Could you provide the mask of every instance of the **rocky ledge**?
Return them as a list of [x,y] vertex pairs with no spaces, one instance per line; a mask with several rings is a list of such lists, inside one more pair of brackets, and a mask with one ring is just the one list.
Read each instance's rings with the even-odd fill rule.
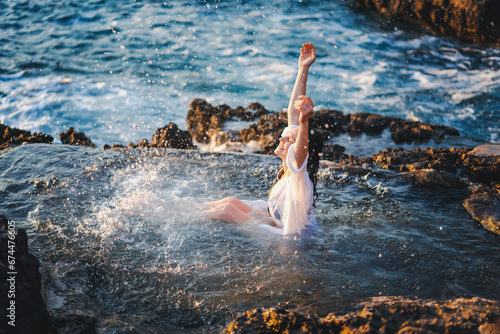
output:
[[240,315],[226,327],[226,333],[416,333],[500,333],[500,307],[499,302],[478,298],[438,301],[434,300],[410,299],[401,297],[375,297],[355,303],[348,309],[331,313],[324,317],[320,317],[313,313],[283,308],[257,309],[248,311]]
[[[194,149],[193,141],[191,135],[186,131],[180,130],[177,125],[173,123],[168,123],[170,124],[162,128],[158,128],[155,133],[152,137],[152,141],[150,142],[146,139],[142,139],[136,144],[131,143],[131,142],[127,144],[126,148],[163,148],[186,149]],[[120,144],[115,144],[111,145],[105,144],[103,149],[117,149],[124,148],[126,147]]]
[[4,124],[0,124],[0,150],[9,147],[14,146],[31,143],[49,143],[49,144],[53,142],[53,137],[49,135],[38,133],[31,134],[30,131],[21,130],[16,128],[12,128]]
[[[200,143],[207,144],[212,143],[215,147],[228,142],[241,142],[245,143],[256,142],[261,145],[261,153],[272,154],[277,145],[281,132],[287,125],[287,117],[286,112],[268,112],[260,103],[252,103],[247,108],[239,107],[233,109],[225,105],[213,106],[204,100],[196,99],[191,102],[187,118],[187,128],[193,139]],[[313,114],[310,120],[310,126],[319,129],[324,136],[325,140],[343,133],[347,133],[353,136],[363,133],[374,135],[381,134],[385,129],[389,130],[395,143],[417,143],[427,142],[431,139],[438,143],[442,141],[445,136],[459,136],[459,131],[453,128],[439,125],[410,121],[399,118],[384,116],[368,113],[345,114],[335,110],[319,110]],[[224,131],[226,121],[250,121],[255,122],[244,129]],[[327,152],[332,151],[331,147],[327,147]]]
[[[361,158],[344,154],[346,148],[330,143],[324,147],[323,159],[336,162],[331,168],[346,170],[356,173],[366,174],[377,169],[385,169],[395,171],[420,186],[439,188],[469,188],[470,197],[462,203],[467,211],[486,228],[495,233],[500,234],[500,213],[498,207],[500,192],[500,145],[482,145],[476,148],[461,148],[387,149],[371,156]],[[187,120],[187,128],[192,137],[199,142],[214,147],[233,142],[256,143],[262,153],[271,154],[277,145],[282,130],[287,124],[286,112],[270,112],[258,103],[253,103],[246,108],[240,107],[233,109],[225,105],[214,106],[203,100],[196,99],[191,102]],[[335,110],[321,110],[314,113],[310,121],[310,125],[320,130],[326,140],[344,133],[354,136],[361,134],[379,135],[385,130],[390,131],[391,137],[396,144],[405,143],[413,143],[417,144],[434,140],[437,144],[447,136],[459,136],[459,132],[451,127],[411,121],[368,113],[345,114]],[[224,131],[226,121],[254,121],[244,129]],[[477,184],[481,185],[481,192],[475,188]]]
[[2,254],[0,261],[0,276],[1,280],[0,285],[0,292],[6,307],[0,310],[0,315],[2,319],[0,329],[0,333],[29,333],[38,334],[55,333],[53,323],[41,294],[41,276],[39,270],[39,262],[28,250],[28,238],[25,229],[15,229],[15,221],[10,221],[5,217],[0,214],[0,254]]
[[[371,156],[359,158],[355,156],[344,154],[346,148],[329,142],[324,148],[323,159],[334,162],[327,168],[347,170],[359,174],[365,174],[381,169],[396,171],[416,184],[425,187],[468,188],[471,196],[462,203],[467,211],[486,228],[495,233],[500,234],[500,213],[498,208],[500,199],[500,145],[482,145],[476,148],[461,148],[387,149]],[[120,144],[104,145],[104,149],[159,148],[191,149],[196,148],[193,140],[212,149],[222,146],[234,146],[237,151],[245,147],[253,147],[255,151],[266,154],[272,154],[277,145],[282,130],[287,124],[286,112],[271,112],[259,103],[253,103],[246,107],[232,108],[226,105],[213,106],[204,100],[195,99],[191,102],[187,118],[187,131],[180,130],[176,124],[170,123],[164,127],[157,129],[150,142],[146,139],[124,146]],[[321,110],[314,113],[310,121],[311,126],[317,128],[326,140],[345,133],[354,136],[361,134],[378,135],[387,130],[396,144],[405,143],[420,144],[432,140],[438,144],[447,136],[459,136],[459,132],[451,127],[424,123],[367,113],[346,114],[335,110]],[[0,149],[25,143],[52,142],[52,137],[37,133],[32,136],[29,132],[0,125],[4,132],[3,141],[0,137]],[[91,140],[81,133],[71,128],[59,134],[64,144],[95,147]],[[226,130],[226,125],[231,121],[246,125],[240,121],[250,122],[250,125],[237,130]]]
[[471,1],[453,0],[441,1],[443,0],[415,0],[411,1],[389,0],[382,1],[376,0],[353,0],[357,5],[368,8],[391,18],[404,22],[417,25],[438,34],[455,37],[465,41],[479,43],[490,44],[500,46],[500,1],[496,0]]

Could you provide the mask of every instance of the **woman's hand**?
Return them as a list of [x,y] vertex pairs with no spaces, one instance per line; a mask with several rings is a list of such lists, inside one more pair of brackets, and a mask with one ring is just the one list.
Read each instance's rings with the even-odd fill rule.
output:
[[311,115],[313,111],[314,105],[312,101],[308,96],[302,95],[294,102],[294,108],[300,112],[299,119],[299,123],[302,124],[308,123],[308,120]]
[[301,53],[299,59],[299,67],[309,68],[314,62],[316,58],[315,47],[310,43],[305,43],[301,49]]

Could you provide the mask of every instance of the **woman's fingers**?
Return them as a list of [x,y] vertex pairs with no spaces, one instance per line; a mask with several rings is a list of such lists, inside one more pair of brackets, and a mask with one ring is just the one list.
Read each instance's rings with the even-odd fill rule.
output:
[[302,47],[301,51],[303,48],[304,52],[311,53],[315,52],[315,46],[314,48],[313,44],[309,43],[305,43],[301,45],[303,46]]
[[294,104],[294,108],[298,110],[302,113],[308,113],[313,111],[313,106],[306,102],[302,100],[297,100]]
[[[313,107],[314,107],[314,103],[312,102],[311,98],[305,95],[300,95],[298,98],[303,101],[304,101],[309,104]],[[298,99],[297,101],[299,101]]]

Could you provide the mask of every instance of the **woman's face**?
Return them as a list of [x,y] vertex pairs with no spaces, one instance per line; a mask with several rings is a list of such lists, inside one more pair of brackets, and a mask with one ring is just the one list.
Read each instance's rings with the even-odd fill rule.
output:
[[295,142],[299,131],[299,127],[295,127],[290,129],[286,128],[283,133],[281,138],[279,140],[279,144],[277,148],[275,149],[274,153],[280,157],[284,160],[285,162],[289,147]]
[[291,136],[287,135],[285,136],[280,138],[278,147],[275,149],[274,153],[280,157],[285,161],[289,148],[295,141]]

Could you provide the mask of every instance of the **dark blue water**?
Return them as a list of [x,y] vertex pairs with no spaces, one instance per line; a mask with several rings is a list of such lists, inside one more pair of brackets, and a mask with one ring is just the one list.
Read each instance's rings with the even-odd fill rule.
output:
[[353,7],[350,1],[246,1],[242,2],[216,1],[64,1],[25,2],[9,1],[0,4],[0,121],[15,127],[48,133],[58,138],[57,133],[72,126],[85,133],[100,146],[105,143],[124,143],[150,137],[155,129],[172,121],[184,128],[189,102],[194,98],[203,98],[214,104],[228,104],[233,107],[258,101],[271,110],[278,111],[287,106],[295,75],[298,50],[301,43],[309,41],[317,46],[318,59],[312,68],[308,91],[319,108],[334,108],[349,113],[362,111],[454,126],[465,136],[486,141],[499,142],[500,50],[462,43],[457,40],[433,36],[416,29],[402,31],[400,26],[391,25],[372,14]]
[[[216,154],[198,151],[108,151],[54,144],[23,146],[0,152],[0,210],[30,232],[30,249],[40,260],[47,303],[51,312],[81,312],[96,317],[99,332],[123,331],[134,327],[138,332],[217,331],[238,313],[253,307],[345,301],[381,295],[445,299],[476,296],[500,300],[499,238],[473,221],[460,204],[468,195],[466,190],[431,190],[415,186],[391,173],[361,177],[338,171],[323,162],[318,187],[320,198],[315,209],[317,224],[299,239],[274,236],[254,222],[240,227],[210,221],[198,212],[197,204],[231,195],[246,199],[265,199],[279,163],[277,157],[246,154]],[[70,126],[86,133],[97,145],[149,139],[156,128],[173,121],[183,128],[190,100],[203,97],[213,104],[246,105],[256,100],[275,112],[287,106],[295,75],[298,46],[307,40],[316,44],[318,57],[311,70],[308,91],[318,108],[335,108],[348,113],[363,111],[454,126],[460,130],[463,137],[444,140],[443,146],[471,146],[479,142],[499,142],[500,50],[473,45],[388,23],[343,1],[207,2],[105,1],[29,2],[0,2],[0,121],[11,126],[56,135]],[[380,136],[337,137],[332,140],[345,146],[349,153],[366,156],[393,144],[386,132]]]

